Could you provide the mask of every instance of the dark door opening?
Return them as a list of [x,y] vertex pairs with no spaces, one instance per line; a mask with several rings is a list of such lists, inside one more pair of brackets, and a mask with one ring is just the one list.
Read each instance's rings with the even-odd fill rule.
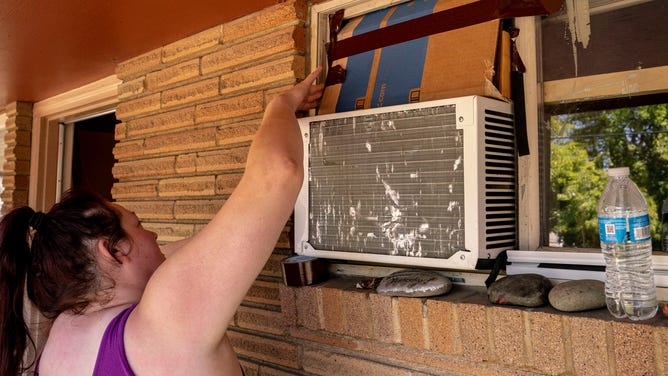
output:
[[111,190],[114,180],[112,173],[112,167],[116,161],[113,155],[113,148],[115,144],[115,125],[120,122],[115,118],[115,113],[112,113],[80,121],[74,123],[74,134],[72,160],[72,188],[86,188],[99,194],[108,200],[112,200]]

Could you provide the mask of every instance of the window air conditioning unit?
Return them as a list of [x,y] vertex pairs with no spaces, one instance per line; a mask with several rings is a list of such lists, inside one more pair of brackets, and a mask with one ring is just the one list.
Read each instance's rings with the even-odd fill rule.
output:
[[305,179],[295,207],[295,250],[297,254],[324,258],[395,265],[449,269],[489,269],[500,252],[517,247],[517,199],[515,131],[511,103],[479,96],[456,98],[301,118],[299,122],[304,140],[304,157]]

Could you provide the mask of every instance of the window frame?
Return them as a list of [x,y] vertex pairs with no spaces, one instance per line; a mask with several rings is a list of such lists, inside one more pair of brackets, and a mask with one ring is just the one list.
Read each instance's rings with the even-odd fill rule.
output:
[[[524,75],[525,103],[525,113],[530,154],[518,157],[518,250],[509,251],[509,260],[518,262],[523,272],[535,269],[524,269],[528,264],[534,267],[545,260],[562,264],[602,265],[602,256],[597,249],[551,248],[545,246],[542,238],[543,210],[541,190],[545,188],[541,176],[541,152],[544,148],[539,132],[543,119],[543,105],[549,104],[621,97],[620,90],[604,86],[597,90],[579,90],[575,96],[572,87],[592,84],[605,80],[619,80],[636,89],[632,95],[642,95],[668,91],[668,66],[543,82],[541,76],[541,16],[515,17],[515,26],[521,31],[515,41],[520,56],[526,67]],[[320,65],[326,66],[326,44],[329,38],[328,16],[341,9],[346,8],[346,18],[351,18],[369,12],[405,2],[405,0],[331,0],[311,6],[311,35],[310,54],[311,70]],[[356,274],[376,277],[398,268],[378,266],[335,264],[331,268],[340,274]],[[656,270],[668,270],[668,256],[654,255]],[[583,278],[602,278],[598,273],[571,274],[567,273],[562,275],[564,279]],[[635,4],[636,0],[621,0],[615,4],[607,5],[604,11]],[[470,284],[479,285],[482,280],[474,273],[454,272],[458,275],[467,275],[471,280]],[[664,285],[668,287],[668,276]]]

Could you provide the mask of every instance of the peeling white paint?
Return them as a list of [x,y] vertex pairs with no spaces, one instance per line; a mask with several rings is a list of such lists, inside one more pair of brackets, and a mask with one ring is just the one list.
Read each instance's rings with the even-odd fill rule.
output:
[[583,0],[566,0],[565,4],[567,11],[569,32],[571,36],[571,42],[575,67],[575,76],[578,76],[578,57],[576,43],[579,42],[585,50],[588,46],[591,33],[590,24],[590,16],[589,1]]

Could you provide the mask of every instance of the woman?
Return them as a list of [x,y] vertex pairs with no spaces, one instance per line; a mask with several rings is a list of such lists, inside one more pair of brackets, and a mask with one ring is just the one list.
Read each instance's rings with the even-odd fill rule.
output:
[[245,173],[234,192],[208,225],[192,238],[170,244],[161,251],[154,232],[144,229],[134,213],[87,193],[72,192],[45,214],[27,207],[17,208],[3,218],[0,229],[0,375],[15,375],[30,365],[21,364],[22,355],[27,345],[23,307],[24,281],[29,297],[44,314],[55,319],[37,366],[40,375],[242,375],[241,367],[226,335],[228,325],[245,295],[266,262],[291,212],[303,179],[301,137],[294,112],[313,108],[322,93],[322,86],[313,84],[321,69],[317,69],[303,81],[274,99],[267,107],[260,127],[249,151]]

